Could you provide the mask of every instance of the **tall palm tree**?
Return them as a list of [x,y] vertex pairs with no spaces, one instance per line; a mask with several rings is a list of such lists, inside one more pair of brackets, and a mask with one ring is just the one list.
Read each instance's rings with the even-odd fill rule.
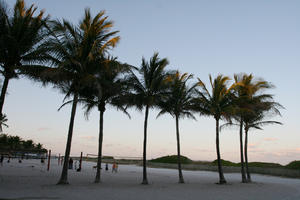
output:
[[72,97],[72,106],[66,147],[63,167],[61,176],[58,184],[68,184],[67,175],[68,177],[68,162],[70,153],[74,122],[79,95],[85,94],[85,88],[95,82],[95,72],[98,71],[101,66],[95,64],[96,59],[106,54],[110,49],[116,45],[119,40],[119,36],[115,36],[119,31],[111,31],[113,23],[107,19],[108,17],[104,16],[105,12],[101,10],[93,19],[89,9],[85,9],[85,14],[78,26],[74,26],[69,22],[65,20],[61,21],[54,21],[49,25],[51,33],[51,37],[42,45],[47,46],[51,49],[51,60],[55,67],[46,69],[43,68],[31,73],[26,71],[25,73],[33,79],[37,79],[45,83],[51,82],[57,88],[59,88],[66,95],[64,99]]
[[[96,107],[98,110],[100,115],[99,122],[99,134],[98,149],[97,170],[95,179],[95,183],[99,183],[101,181],[100,177],[102,156],[102,152],[104,119],[104,113],[106,109],[106,105],[108,104],[122,111],[130,117],[126,110],[123,106],[124,103],[122,97],[125,97],[128,90],[125,79],[126,74],[130,74],[132,66],[118,62],[115,58],[110,58],[106,59],[102,58],[95,62],[100,66],[99,70],[95,72],[94,76],[95,76],[94,84],[84,89],[88,91],[79,101],[85,104],[85,108],[86,110],[85,114],[87,118],[92,109]],[[63,104],[63,106],[72,102],[70,101]]]
[[219,121],[222,119],[230,120],[230,116],[231,117],[234,111],[234,105],[232,99],[232,95],[234,87],[235,86],[227,87],[230,78],[222,75],[218,75],[213,81],[211,76],[209,76],[210,82],[212,89],[211,94],[208,90],[204,83],[198,78],[198,83],[200,87],[200,91],[199,89],[198,92],[199,97],[197,101],[198,103],[200,114],[212,116],[215,118],[216,124],[216,147],[218,167],[219,177],[219,184],[225,184],[226,182],[223,172],[221,161],[220,149],[219,144]]
[[127,101],[128,106],[135,106],[139,110],[143,110],[145,107],[144,131],[143,154],[143,179],[142,184],[148,184],[147,174],[146,167],[146,158],[147,136],[147,125],[148,121],[149,109],[150,109],[158,105],[158,100],[162,97],[167,87],[166,86],[165,81],[167,77],[167,72],[166,74],[165,68],[168,64],[168,60],[165,58],[161,59],[158,57],[158,53],[154,53],[154,54],[148,63],[143,57],[141,67],[138,71],[140,77],[132,73],[131,77],[128,79],[128,83],[130,86],[132,91],[132,95],[130,97]]
[[282,123],[277,121],[275,121],[265,120],[266,116],[273,116],[277,115],[281,116],[279,109],[282,109],[283,107],[282,105],[276,102],[272,101],[272,97],[268,97],[269,100],[257,102],[257,101],[251,104],[256,108],[253,108],[254,112],[246,113],[248,114],[244,116],[244,120],[245,126],[244,125],[245,135],[245,145],[244,149],[245,159],[246,170],[247,178],[247,182],[251,182],[251,177],[248,164],[248,131],[251,129],[255,129],[262,130],[262,126],[276,124],[282,125]]
[[186,117],[190,118],[195,119],[191,111],[195,111],[194,101],[197,93],[196,88],[198,85],[197,83],[192,85],[193,86],[188,86],[188,82],[193,76],[186,73],[181,74],[177,71],[174,75],[170,76],[169,84],[169,88],[167,93],[164,97],[160,99],[159,105],[160,111],[157,117],[163,114],[168,113],[175,118],[176,122],[176,127],[177,149],[177,157],[179,177],[179,183],[184,183],[181,166],[180,144],[179,127],[179,119]]
[[244,120],[245,116],[250,114],[255,111],[259,105],[258,104],[267,99],[271,98],[271,96],[265,94],[261,91],[273,87],[270,83],[261,79],[254,79],[253,75],[241,74],[234,74],[235,86],[235,94],[236,112],[234,116],[239,123],[240,148],[241,168],[242,182],[245,183],[247,182],[244,166],[243,140],[243,132]]
[[1,68],[0,73],[3,75],[4,79],[0,96],[0,115],[3,115],[3,106],[9,82],[11,79],[19,77],[19,68],[24,67],[31,68],[38,64],[44,64],[47,60],[47,53],[48,49],[41,45],[47,33],[45,27],[48,17],[44,17],[44,11],[42,10],[39,14],[35,15],[37,8],[33,4],[28,8],[26,8],[24,0],[17,0],[12,13],[9,12],[4,2],[1,0],[0,9],[0,66]]

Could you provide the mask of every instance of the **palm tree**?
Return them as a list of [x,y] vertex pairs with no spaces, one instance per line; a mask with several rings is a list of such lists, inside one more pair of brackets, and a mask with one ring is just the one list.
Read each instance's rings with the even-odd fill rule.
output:
[[[127,88],[125,79],[125,75],[129,73],[132,67],[126,64],[122,64],[115,59],[117,58],[109,58],[107,59],[101,59],[101,61],[98,61],[98,65],[103,66],[94,74],[95,78],[95,82],[94,85],[85,89],[89,91],[88,94],[85,94],[85,98],[78,100],[84,103],[86,110],[85,114],[87,119],[91,110],[96,107],[100,113],[99,124],[99,138],[98,149],[97,170],[95,179],[95,183],[100,183],[100,175],[101,167],[103,135],[104,119],[104,113],[106,109],[106,105],[108,104],[122,111],[130,117],[126,110],[123,106],[122,96],[126,96]],[[70,101],[64,104],[63,106],[72,102]]]
[[108,21],[104,11],[99,12],[93,19],[89,9],[86,9],[84,18],[80,21],[79,26],[74,26],[69,22],[65,20],[51,22],[49,26],[52,35],[43,45],[51,49],[51,53],[49,56],[56,67],[44,69],[38,69],[34,72],[26,72],[26,75],[31,78],[39,80],[45,83],[53,83],[55,88],[59,88],[65,95],[64,101],[68,98],[73,97],[72,101],[71,116],[70,120],[63,167],[61,176],[58,184],[68,184],[67,175],[68,177],[68,162],[70,153],[74,122],[79,95],[85,94],[85,88],[95,82],[94,74],[102,67],[95,64],[95,60],[104,55],[108,52],[108,50],[115,46],[119,40],[119,36],[115,36],[119,31],[110,31],[113,25],[112,21]]
[[8,128],[8,125],[6,123],[8,120],[5,114],[1,114],[3,115],[0,115],[0,132],[3,132],[3,128],[2,127],[4,126]]
[[170,80],[168,92],[162,99],[160,99],[159,105],[160,111],[157,117],[163,114],[168,113],[175,118],[176,122],[176,126],[177,148],[177,154],[179,178],[179,183],[184,183],[181,166],[180,144],[179,129],[179,119],[186,117],[190,118],[195,119],[191,111],[196,110],[194,104],[194,98],[196,98],[196,87],[199,85],[196,83],[189,87],[187,83],[193,76],[186,73],[181,74],[177,71],[174,75],[170,76]]
[[276,102],[272,101],[272,97],[267,97],[269,99],[271,98],[271,100],[262,102],[262,101],[258,102],[254,102],[252,105],[256,108],[252,109],[255,111],[244,116],[244,120],[245,126],[244,125],[245,135],[245,145],[244,149],[245,157],[246,172],[247,176],[247,182],[251,182],[251,176],[249,171],[248,160],[248,131],[251,129],[255,129],[262,130],[262,126],[266,125],[277,124],[282,125],[282,123],[277,121],[273,121],[265,120],[265,117],[268,116],[280,115],[281,116],[279,109],[283,108],[283,106]]
[[198,78],[198,83],[200,87],[198,91],[199,98],[197,99],[200,114],[212,116],[215,118],[216,124],[216,147],[218,167],[219,177],[219,184],[225,184],[226,182],[223,172],[221,161],[220,149],[219,144],[219,123],[220,119],[224,119],[229,120],[232,115],[234,111],[234,105],[232,99],[232,92],[235,86],[231,86],[229,89],[227,86],[228,82],[230,79],[228,76],[219,75],[213,81],[211,76],[209,76],[210,82],[212,89],[211,94],[208,90],[204,83]]
[[34,148],[34,144],[33,140],[25,140],[27,141],[23,141],[23,148],[26,150],[33,150]]
[[[260,102],[267,99],[271,96],[261,93],[262,90],[267,89],[273,86],[267,82],[261,79],[255,80],[252,74],[249,75],[245,74],[234,74],[235,86],[235,94],[236,112],[234,118],[239,122],[240,150],[241,164],[241,168],[242,182],[245,183],[247,182],[244,166],[243,140],[243,132],[244,120],[245,116],[252,113],[256,108]],[[254,101],[256,103],[254,106]]]
[[1,68],[0,73],[3,75],[4,79],[0,96],[0,115],[3,115],[3,106],[9,82],[11,79],[19,77],[19,68],[24,67],[32,69],[37,65],[45,62],[47,59],[46,53],[49,49],[41,45],[42,42],[46,36],[47,32],[45,28],[45,24],[49,18],[44,16],[44,11],[40,11],[40,13],[35,16],[37,8],[32,5],[28,8],[26,8],[24,0],[17,0],[12,13],[9,13],[7,8],[3,1],[1,1],[0,8],[0,57],[0,64]]
[[[280,114],[280,113],[276,107],[282,106],[276,103],[273,103],[273,99],[272,95],[263,93],[264,90],[269,89],[273,87],[273,85],[266,81],[262,79],[255,79],[251,73],[250,75],[244,74],[234,75],[236,85],[235,89],[236,93],[236,99],[237,111],[236,115],[237,119],[240,123],[240,142],[241,160],[242,182],[250,182],[251,180],[248,168],[248,159],[246,159],[247,167],[246,165],[247,171],[247,178],[246,178],[244,169],[243,152],[243,143],[242,138],[243,124],[244,126],[244,131],[246,128],[252,120],[257,119],[258,115],[262,115],[264,111],[272,110],[276,110],[276,112]],[[248,134],[245,133],[245,148],[247,151],[247,146],[246,141],[247,143]],[[247,157],[247,153],[245,150],[245,157]],[[268,121],[272,124],[274,122]],[[258,117],[261,118],[262,116]]]
[[165,68],[168,64],[168,60],[165,58],[161,59],[158,57],[158,53],[154,53],[149,62],[147,62],[143,57],[141,67],[138,71],[140,77],[139,77],[132,73],[131,77],[128,79],[128,83],[130,86],[133,93],[127,101],[128,106],[135,106],[139,110],[143,110],[145,107],[144,131],[143,154],[143,179],[142,184],[148,184],[147,174],[146,167],[146,156],[147,134],[147,128],[149,109],[150,109],[158,105],[158,100],[162,97],[167,87],[165,83],[168,74],[165,72]]

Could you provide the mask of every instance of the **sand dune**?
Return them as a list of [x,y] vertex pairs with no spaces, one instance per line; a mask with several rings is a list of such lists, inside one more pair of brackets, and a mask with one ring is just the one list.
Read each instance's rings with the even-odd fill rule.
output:
[[183,171],[186,184],[178,184],[178,175],[176,170],[166,169],[148,169],[148,177],[150,185],[146,186],[140,184],[142,177],[142,168],[138,166],[124,165],[119,165],[119,172],[114,174],[109,171],[102,170],[102,183],[98,184],[93,183],[94,177],[96,172],[92,167],[95,163],[84,162],[82,172],[77,172],[74,170],[69,170],[69,179],[70,185],[56,185],[60,175],[61,167],[57,165],[57,160],[53,160],[49,173],[46,169],[46,164],[42,165],[38,160],[25,160],[20,164],[15,159],[10,163],[5,163],[0,169],[0,199],[74,199],[87,200],[92,199],[115,200],[119,199],[132,200],[161,200],[174,200],[191,199],[216,200],[220,199],[225,200],[260,200],[300,200],[300,179],[292,179],[258,175],[253,175],[254,183],[248,184],[244,184],[240,183],[240,174],[234,173],[225,175],[229,184],[225,185],[218,185],[214,184],[218,179],[218,174],[214,172],[198,171]]

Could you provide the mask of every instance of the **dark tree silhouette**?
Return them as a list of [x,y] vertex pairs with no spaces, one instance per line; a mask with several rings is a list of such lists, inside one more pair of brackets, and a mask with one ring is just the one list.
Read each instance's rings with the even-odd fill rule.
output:
[[198,92],[199,97],[197,101],[198,103],[200,114],[206,115],[213,116],[216,122],[216,148],[218,165],[219,179],[219,184],[223,184],[227,182],[226,181],[223,172],[221,161],[221,157],[219,143],[219,123],[220,119],[230,120],[230,116],[234,113],[234,105],[232,101],[232,92],[234,88],[233,86],[229,88],[227,86],[230,77],[219,75],[213,81],[211,76],[209,76],[212,89],[211,94],[208,90],[204,83],[198,78],[200,89]]
[[143,152],[143,179],[142,184],[148,184],[146,165],[147,129],[149,110],[153,107],[157,106],[159,100],[164,94],[167,88],[165,82],[168,74],[166,73],[165,68],[167,66],[168,62],[167,58],[161,59],[158,57],[158,53],[155,53],[151,58],[148,63],[143,57],[141,67],[138,71],[140,77],[132,73],[131,77],[129,77],[128,82],[132,92],[131,96],[127,100],[127,106],[132,107],[130,106],[135,106],[139,110],[143,110],[145,107],[144,133]]
[[178,165],[179,179],[179,183],[184,183],[182,172],[181,163],[180,147],[179,124],[179,119],[186,117],[190,118],[195,119],[191,111],[196,111],[196,107],[194,106],[194,102],[197,94],[196,89],[198,83],[191,85],[193,86],[188,86],[188,82],[193,76],[186,73],[182,74],[181,75],[178,71],[174,74],[169,76],[168,83],[168,87],[169,85],[168,91],[166,95],[160,99],[159,105],[160,111],[157,117],[163,114],[168,113],[175,118],[176,122],[176,127],[177,149],[177,157]]
[[33,4],[27,9],[23,0],[17,0],[12,13],[10,13],[3,1],[1,1],[0,8],[0,66],[1,68],[0,73],[3,75],[4,79],[0,96],[0,116],[3,115],[3,107],[10,79],[19,78],[20,68],[26,68],[30,70],[34,69],[36,65],[42,64],[47,61],[47,53],[49,49],[42,45],[43,40],[48,35],[45,27],[48,17],[44,17],[44,11],[40,11],[40,14],[35,15],[37,8]]

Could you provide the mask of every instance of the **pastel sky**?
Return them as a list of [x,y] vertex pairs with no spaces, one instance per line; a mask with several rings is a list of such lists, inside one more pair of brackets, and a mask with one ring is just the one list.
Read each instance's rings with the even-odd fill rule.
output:
[[[249,160],[254,161],[277,162],[284,164],[294,160],[300,160],[299,120],[300,108],[299,78],[300,70],[300,1],[294,0],[255,0],[251,1],[237,0],[199,0],[195,1],[155,0],[150,1],[144,0],[104,0],[100,1],[94,0],[50,0],[26,0],[27,5],[33,3],[41,9],[45,9],[52,18],[65,18],[77,25],[84,13],[84,8],[90,7],[93,14],[101,10],[105,10],[110,19],[115,22],[114,30],[120,30],[121,42],[111,53],[122,61],[139,67],[143,56],[148,60],[156,50],[161,56],[168,58],[170,62],[168,69],[177,69],[183,72],[191,73],[208,83],[208,75],[224,74],[232,77],[234,73],[250,73],[273,83],[277,87],[269,92],[275,95],[275,100],[281,103],[286,109],[282,111],[282,117],[272,118],[285,124],[281,126],[277,125],[265,127],[263,131],[250,131]],[[63,95],[50,87],[44,88],[40,84],[24,79],[10,81],[9,89],[4,108],[9,120],[9,129],[4,129],[6,133],[32,139],[43,144],[54,153],[64,153],[70,114],[70,106],[65,107],[60,112],[56,111],[62,103]],[[130,109],[131,120],[122,113],[108,107],[104,120],[104,144],[103,149],[104,155],[142,157],[143,130],[143,113]],[[213,118],[204,118],[197,115],[197,121],[184,119],[180,121],[182,154],[196,160],[216,160],[215,145],[215,123]],[[175,120],[168,115],[156,119],[157,110],[151,110],[148,125],[148,158],[154,158],[159,156],[176,154]],[[91,114],[87,122],[80,105],[76,116],[71,155],[78,155],[82,151],[86,153],[97,154],[99,112],[95,109]],[[239,144],[238,129],[229,129],[221,133],[221,148],[222,158],[233,161],[239,161]],[[15,1],[6,1],[11,8]]]

